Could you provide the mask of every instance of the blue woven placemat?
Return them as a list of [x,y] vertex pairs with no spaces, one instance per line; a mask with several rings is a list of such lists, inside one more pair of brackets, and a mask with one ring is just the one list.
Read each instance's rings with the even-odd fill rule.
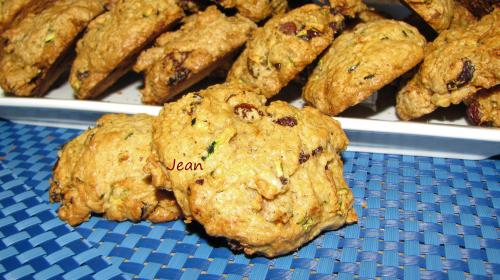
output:
[[57,205],[49,205],[47,193],[52,166],[56,159],[59,146],[79,134],[77,130],[22,125],[0,120],[0,277],[9,279],[26,278],[48,279],[53,277],[70,279],[85,278],[105,279],[113,278],[224,279],[348,279],[359,278],[414,279],[500,279],[500,161],[489,160],[475,161],[350,152],[343,153],[345,177],[354,192],[360,222],[337,231],[324,233],[293,254],[273,259],[260,257],[252,258],[233,253],[222,244],[207,236],[197,227],[188,227],[181,221],[158,224],[121,222],[112,222],[96,217],[75,228],[66,225],[56,217]]

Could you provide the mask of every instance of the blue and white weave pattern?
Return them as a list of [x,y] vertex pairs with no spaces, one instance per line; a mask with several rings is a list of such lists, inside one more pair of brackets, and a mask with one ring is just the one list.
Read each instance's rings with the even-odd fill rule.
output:
[[231,252],[224,244],[206,236],[198,226],[187,226],[181,221],[160,224],[123,222],[117,223],[95,217],[75,228],[66,225],[56,217],[57,205],[50,205],[47,194],[52,166],[56,159],[59,146],[77,135],[79,131],[73,130],[22,125],[0,120],[0,277],[9,279],[28,278],[44,279],[55,278],[75,279],[80,278],[106,279],[114,278],[221,279],[350,279],[358,278],[415,279],[500,279],[500,161],[488,160],[478,161],[349,152],[344,153],[345,177],[354,192],[359,223],[337,231],[324,233],[293,254],[272,259],[260,257],[251,258]]

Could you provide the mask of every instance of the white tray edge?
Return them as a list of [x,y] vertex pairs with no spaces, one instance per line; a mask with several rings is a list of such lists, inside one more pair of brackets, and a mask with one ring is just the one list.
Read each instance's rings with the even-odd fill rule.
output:
[[[500,129],[451,125],[431,124],[425,123],[358,119],[337,117],[343,128],[347,133],[351,143],[348,150],[366,152],[389,153],[408,155],[470,159],[483,159],[500,154]],[[108,103],[107,102],[28,98],[7,98],[0,98],[0,118],[8,119],[15,122],[82,129],[92,125],[97,117],[106,113],[121,113],[132,114],[143,113],[155,115],[161,110],[161,106]],[[42,110],[47,110],[53,112],[61,112],[61,117],[45,119],[43,114],[39,116],[29,114]],[[91,114],[81,118],[77,116],[71,120],[64,117],[64,112]]]

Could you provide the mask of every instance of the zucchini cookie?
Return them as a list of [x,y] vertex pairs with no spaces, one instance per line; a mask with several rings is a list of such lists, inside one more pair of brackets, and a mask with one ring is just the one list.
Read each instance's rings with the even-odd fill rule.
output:
[[423,58],[424,54],[425,38],[419,34],[417,29],[403,22],[391,20],[378,20],[359,24],[351,31],[345,32],[335,39],[332,45],[318,63],[303,90],[303,98],[324,113],[331,115],[337,115],[349,107],[356,105],[418,64]]
[[492,126],[496,127],[500,127],[500,87],[497,87],[486,90],[483,90],[479,92],[474,96],[472,101],[468,106],[467,110],[467,114],[470,120],[476,125]]
[[83,31],[90,21],[104,11],[104,3],[99,0],[60,0],[48,5],[40,13],[29,13],[24,17],[17,24],[2,35],[5,45],[0,60],[0,84],[5,92],[19,96],[40,96],[44,94],[58,77],[68,68],[71,61],[71,53],[77,36]]
[[150,178],[142,169],[151,152],[152,125],[153,117],[146,115],[140,114],[135,116],[119,115],[107,115],[98,120],[96,127],[88,130],[66,144],[59,153],[59,159],[54,168],[49,195],[51,202],[61,202],[58,214],[61,219],[72,225],[77,225],[89,219],[91,212],[102,214],[108,219],[118,221],[129,220],[136,221],[147,219],[153,222],[163,222],[177,219],[180,215],[180,211],[171,193],[158,189],[151,185]]
[[408,5],[412,9],[426,22],[438,33],[449,28],[453,18],[454,12],[454,0],[434,0],[430,1],[426,0],[404,0]]
[[[349,143],[338,122],[310,107],[299,109],[279,100],[265,107],[266,98],[247,91],[234,84],[224,84],[211,87],[201,92],[188,94],[176,102],[166,104],[154,123],[153,142],[153,154],[146,168],[151,172],[154,185],[172,190],[188,222],[193,219],[202,224],[209,235],[224,237],[248,254],[261,254],[271,257],[291,252],[323,231],[336,229],[347,223],[354,223],[358,219],[353,208],[353,195],[343,178],[342,160],[339,154]],[[177,167],[181,163],[199,167],[188,171]]]
[[253,21],[258,22],[267,18],[272,15],[287,12],[288,4],[287,0],[211,0],[224,8],[235,8],[239,14],[252,20]]
[[257,29],[252,39],[247,42],[247,47],[235,62],[227,77],[227,82],[237,82],[269,98],[275,95],[320,54],[325,49],[331,44],[334,34],[343,26],[343,15],[333,15],[328,7],[322,7],[312,4],[308,4],[293,10],[285,14],[273,17],[261,28]]
[[117,0],[110,11],[98,17],[89,25],[88,30],[82,39],[78,42],[76,51],[77,55],[70,74],[70,83],[75,92],[75,96],[80,99],[87,99],[94,98],[104,91],[131,68],[139,52],[169,27],[183,16],[183,11],[176,4],[175,0]]
[[172,97],[205,77],[235,53],[247,40],[256,26],[253,22],[241,16],[227,17],[213,5],[205,11],[189,17],[184,24],[178,31],[165,33],[157,39],[154,47],[142,52],[134,68],[135,72],[145,72],[145,88],[141,90],[143,102],[149,104],[162,104]]
[[496,9],[492,13],[466,28],[455,28],[444,31],[431,43],[427,46],[424,60],[418,72],[398,93],[397,98],[396,110],[399,117],[404,120],[414,119],[430,113],[439,107],[447,107],[453,104],[458,104],[474,95],[479,90],[493,87],[500,83],[500,31],[500,10]]

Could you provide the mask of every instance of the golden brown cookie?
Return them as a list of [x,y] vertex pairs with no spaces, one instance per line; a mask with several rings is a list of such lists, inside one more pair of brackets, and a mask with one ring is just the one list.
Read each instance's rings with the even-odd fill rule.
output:
[[363,23],[356,26],[353,31],[343,32],[333,43],[314,70],[303,90],[303,98],[324,113],[332,115],[337,115],[346,109],[359,103],[415,66],[422,60],[424,54],[425,38],[419,34],[417,29],[403,22],[391,20],[378,20],[367,23]]
[[496,9],[493,13],[484,17],[476,23],[472,24],[467,28],[455,28],[444,31],[431,43],[427,46],[424,60],[417,74],[398,92],[396,109],[399,117],[404,120],[414,119],[430,113],[439,107],[447,107],[453,104],[458,104],[480,90],[490,88],[500,83],[500,37],[500,10]]
[[96,127],[88,130],[66,144],[59,153],[59,159],[54,168],[53,176],[49,193],[51,202],[62,202],[58,212],[60,218],[72,225],[76,225],[88,220],[92,212],[103,214],[107,219],[119,221],[127,220],[138,221],[142,219],[147,219],[154,222],[163,222],[175,219],[180,216],[180,211],[171,193],[157,189],[151,185],[150,178],[142,169],[151,152],[152,125],[153,117],[140,114],[135,116],[119,115],[106,115],[99,120]]
[[251,33],[256,27],[255,23],[241,16],[227,17],[214,6],[210,6],[206,11],[191,16],[179,30],[163,34],[157,39],[155,46],[143,52],[133,69],[138,72],[145,72],[145,88],[141,90],[143,102],[149,104],[162,104],[174,96],[202,79],[208,75],[245,44]]
[[[334,230],[347,223],[355,222],[357,218],[353,208],[353,195],[342,176],[342,163],[339,152],[345,149],[348,141],[338,122],[309,107],[298,109],[280,101],[274,102],[265,107],[265,97],[244,90],[235,84],[221,84],[200,92],[188,94],[176,102],[166,104],[154,124],[153,148],[154,152],[147,167],[152,174],[154,185],[172,189],[188,221],[194,219],[202,224],[209,235],[225,237],[249,254],[262,254],[270,257],[288,253],[315,237],[323,230]],[[185,167],[188,163],[193,169],[178,168],[179,164]]]
[[467,113],[468,117],[475,125],[488,126],[500,127],[500,87],[497,87],[485,90],[482,90],[475,95],[473,97],[472,101],[468,104]]
[[273,17],[261,28],[257,29],[252,39],[247,42],[247,47],[239,57],[228,74],[227,81],[239,83],[269,98],[277,93],[285,86],[301,71],[317,57],[333,40],[333,35],[341,28],[344,18],[340,15],[332,15],[328,7],[320,7],[312,3],[293,10],[285,14]]
[[77,45],[77,55],[70,74],[70,83],[75,92],[75,96],[80,99],[88,99],[97,97],[130,69],[140,51],[183,16],[183,11],[176,5],[175,0],[119,0],[114,4],[112,9],[94,20],[89,26],[86,33]]
[[2,55],[0,59],[0,84],[5,92],[19,96],[39,96],[44,95],[54,81],[68,68],[68,64],[71,60],[71,52],[77,37],[85,28],[90,21],[104,11],[104,5],[102,1],[96,0],[60,0],[48,5],[40,13],[29,13],[21,19],[19,23],[4,33],[2,37],[5,42],[5,47],[2,51]]
[[287,10],[288,5],[287,0],[211,0],[225,8],[235,8],[241,15],[250,19],[256,22],[263,20],[273,15],[283,13]]
[[429,24],[436,32],[440,32],[449,28],[454,14],[454,0],[404,0],[408,5],[412,9],[419,15],[421,16],[423,20]]

